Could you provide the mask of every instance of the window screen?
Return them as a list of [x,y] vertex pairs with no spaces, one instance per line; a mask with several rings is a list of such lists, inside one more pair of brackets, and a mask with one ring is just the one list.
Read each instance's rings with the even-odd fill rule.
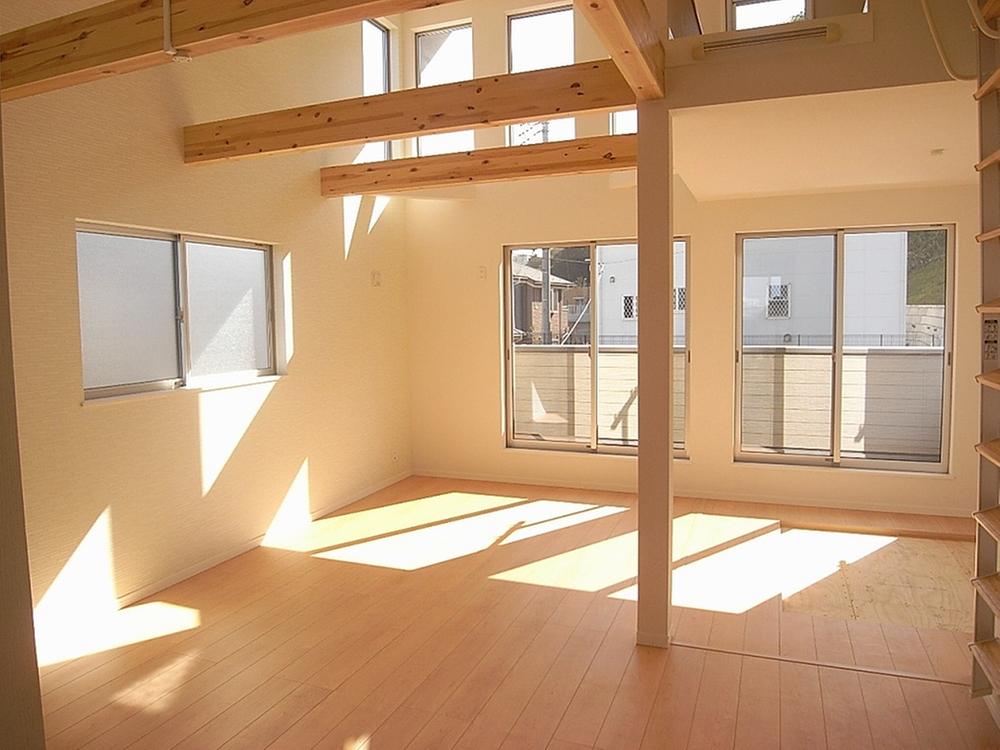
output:
[[86,232],[77,232],[77,243],[84,388],[93,389],[175,380],[181,377],[179,362],[176,281],[176,244],[173,240]]
[[268,370],[272,365],[270,346],[268,252],[262,249],[187,242],[189,311],[188,320],[191,354],[191,375],[198,376],[236,372]]

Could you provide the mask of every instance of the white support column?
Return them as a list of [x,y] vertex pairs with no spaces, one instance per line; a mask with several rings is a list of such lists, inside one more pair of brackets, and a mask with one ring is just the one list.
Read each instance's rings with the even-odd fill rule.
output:
[[670,112],[664,100],[638,102],[638,156],[639,324],[639,422],[641,426],[638,466],[638,597],[637,642],[643,645],[667,647],[669,643],[673,498],[672,489],[672,442],[673,264],[671,200],[672,180]]
[[33,624],[32,603],[26,543],[15,401],[4,206],[2,137],[0,137],[0,746],[25,750],[39,750],[45,747]]

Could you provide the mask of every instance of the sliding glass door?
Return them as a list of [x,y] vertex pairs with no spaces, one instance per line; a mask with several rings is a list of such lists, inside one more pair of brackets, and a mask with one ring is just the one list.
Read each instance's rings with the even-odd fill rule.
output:
[[[639,438],[638,409],[638,245],[634,242],[597,242],[581,245],[507,248],[508,443],[518,447],[543,447],[610,452],[634,452]],[[679,238],[674,244],[674,424],[675,448],[684,449],[687,369],[687,241]]]
[[950,370],[950,230],[941,227],[740,237],[739,246],[742,309],[737,357],[738,384],[737,456],[743,459],[825,463],[873,467],[946,468]]

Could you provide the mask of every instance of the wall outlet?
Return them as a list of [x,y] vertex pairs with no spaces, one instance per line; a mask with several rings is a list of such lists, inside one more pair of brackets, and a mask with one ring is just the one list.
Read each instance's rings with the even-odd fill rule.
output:
[[488,277],[488,270],[486,266],[479,266],[478,272],[478,276],[480,280],[486,280]]
[[371,283],[372,287],[382,287],[382,274],[380,270],[376,270],[371,272]]

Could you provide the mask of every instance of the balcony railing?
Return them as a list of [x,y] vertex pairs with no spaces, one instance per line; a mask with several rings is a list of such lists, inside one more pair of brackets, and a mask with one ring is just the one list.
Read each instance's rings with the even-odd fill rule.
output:
[[[592,412],[590,350],[588,346],[530,345],[514,345],[514,437],[557,442],[589,443]],[[635,446],[638,442],[638,353],[634,346],[604,346],[599,347],[598,370],[598,441],[604,445]],[[677,443],[684,442],[684,413],[686,392],[684,348],[674,347],[674,438]]]
[[[854,348],[845,351],[842,402],[841,452],[846,456],[938,461],[941,453],[944,357],[942,348]],[[741,396],[742,443],[746,450],[830,451],[833,357],[819,347],[745,347],[742,359],[743,378]],[[590,441],[591,403],[591,376],[588,346],[515,345],[513,373],[515,437],[586,444]],[[598,363],[598,434],[600,443],[611,445],[637,445],[638,437],[637,351],[634,347],[601,345]],[[674,440],[683,443],[686,394],[684,348],[674,347]]]

